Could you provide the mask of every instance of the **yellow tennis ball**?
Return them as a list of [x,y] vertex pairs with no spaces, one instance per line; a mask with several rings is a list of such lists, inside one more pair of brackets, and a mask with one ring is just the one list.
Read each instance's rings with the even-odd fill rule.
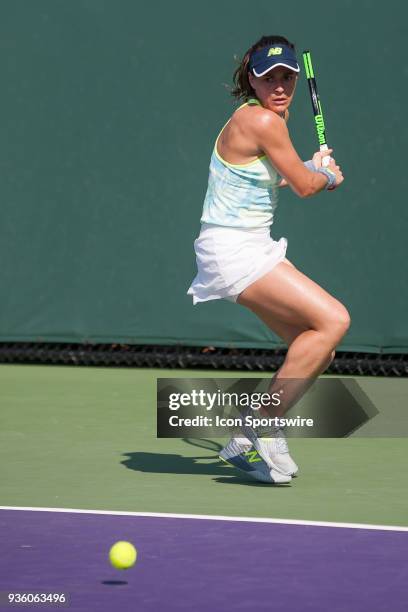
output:
[[135,564],[137,556],[137,551],[135,547],[129,542],[123,541],[117,541],[111,548],[109,552],[109,558],[111,563],[115,568],[120,569],[127,569],[131,567]]

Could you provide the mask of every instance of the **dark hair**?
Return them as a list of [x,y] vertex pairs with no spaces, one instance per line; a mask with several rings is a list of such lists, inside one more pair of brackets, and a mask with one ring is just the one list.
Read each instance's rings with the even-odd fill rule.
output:
[[235,86],[231,91],[231,95],[238,99],[246,100],[255,95],[255,93],[249,82],[248,73],[248,65],[251,54],[265,47],[277,44],[284,44],[295,50],[294,44],[289,41],[284,37],[276,35],[269,36],[263,36],[254,44],[250,47],[243,57],[239,65],[236,69],[233,76],[233,81]]

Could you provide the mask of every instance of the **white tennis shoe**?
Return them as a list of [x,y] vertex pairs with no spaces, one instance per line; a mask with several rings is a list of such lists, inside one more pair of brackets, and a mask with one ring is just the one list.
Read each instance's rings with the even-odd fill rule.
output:
[[298,472],[298,467],[290,455],[287,442],[282,429],[278,428],[274,428],[268,431],[265,431],[263,436],[259,437],[254,429],[248,426],[242,428],[244,433],[253,446],[271,469],[288,476],[296,476]]
[[278,484],[290,482],[292,476],[286,472],[286,474],[272,466],[269,460],[267,463],[254,448],[253,450],[252,443],[245,437],[243,438],[231,438],[230,442],[221,450],[219,457],[225,462],[235,467],[244,472],[252,478],[261,482],[272,484]]
[[295,477],[300,469],[290,455],[287,441],[282,429],[277,429],[273,437],[258,438],[252,442],[254,446],[262,458],[267,462],[270,467],[278,470],[284,474]]

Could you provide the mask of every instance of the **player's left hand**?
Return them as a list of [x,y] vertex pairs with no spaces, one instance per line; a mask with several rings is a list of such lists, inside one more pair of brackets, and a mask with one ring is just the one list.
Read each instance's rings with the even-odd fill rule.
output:
[[328,149],[324,151],[318,151],[313,155],[312,160],[314,165],[316,169],[322,167],[322,159],[327,156],[330,156],[332,152],[333,154],[333,149],[328,148],[330,149]]

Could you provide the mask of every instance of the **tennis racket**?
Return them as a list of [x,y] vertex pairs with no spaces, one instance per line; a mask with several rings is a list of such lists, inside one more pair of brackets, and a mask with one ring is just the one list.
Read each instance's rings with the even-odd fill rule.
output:
[[[303,51],[303,57],[304,63],[312,105],[317,135],[320,148],[320,151],[326,151],[328,147],[326,139],[326,133],[325,124],[315,78],[310,51]],[[322,164],[324,167],[328,166],[331,158],[328,154],[322,158]]]

